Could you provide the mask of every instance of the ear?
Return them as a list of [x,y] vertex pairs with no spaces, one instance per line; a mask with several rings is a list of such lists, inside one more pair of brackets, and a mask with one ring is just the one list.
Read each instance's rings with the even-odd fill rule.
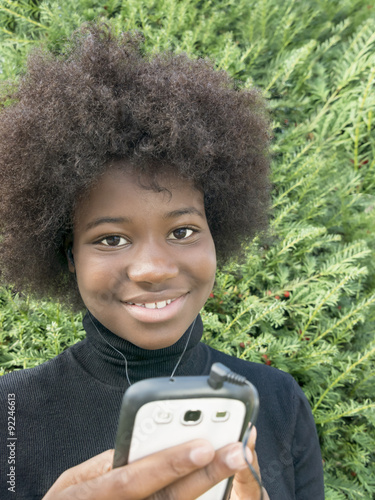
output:
[[70,272],[75,273],[75,266],[73,252],[73,241],[72,237],[70,237],[66,239],[64,246],[65,251],[68,263],[68,267]]

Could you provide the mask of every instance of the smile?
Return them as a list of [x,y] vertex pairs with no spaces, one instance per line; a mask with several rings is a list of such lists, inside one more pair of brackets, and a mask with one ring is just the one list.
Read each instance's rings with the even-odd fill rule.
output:
[[149,309],[161,309],[165,307],[175,300],[177,299],[169,299],[167,300],[158,302],[150,303],[138,303],[126,302],[130,305],[134,305],[139,307],[143,307]]
[[137,320],[146,323],[156,323],[170,320],[180,316],[185,306],[189,293],[186,293],[181,296],[171,299],[167,299],[162,301],[154,302],[137,303],[133,302],[122,302],[123,306],[130,315]]

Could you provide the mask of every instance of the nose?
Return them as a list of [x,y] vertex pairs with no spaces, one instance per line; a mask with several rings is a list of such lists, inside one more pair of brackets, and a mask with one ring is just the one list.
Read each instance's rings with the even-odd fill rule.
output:
[[127,266],[127,275],[130,280],[139,283],[161,283],[177,276],[178,274],[178,267],[176,262],[167,250],[156,245],[146,245],[135,249],[133,261]]

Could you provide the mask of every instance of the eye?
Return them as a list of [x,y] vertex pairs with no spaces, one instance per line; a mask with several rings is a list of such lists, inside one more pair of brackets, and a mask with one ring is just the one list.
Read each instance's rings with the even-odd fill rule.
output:
[[192,229],[186,227],[182,227],[175,230],[171,233],[170,234],[169,239],[182,240],[187,238],[192,235],[195,231]]
[[106,246],[114,247],[123,246],[129,243],[128,240],[122,237],[117,235],[112,235],[114,236],[107,236],[98,242]]

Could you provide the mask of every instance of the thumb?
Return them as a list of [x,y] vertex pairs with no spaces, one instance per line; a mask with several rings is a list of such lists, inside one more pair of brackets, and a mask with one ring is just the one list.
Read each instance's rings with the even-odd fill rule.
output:
[[[230,500],[239,500],[245,498],[249,500],[259,500],[261,497],[261,487],[256,480],[249,468],[246,468],[236,473],[234,478],[231,496],[230,495]],[[247,445],[247,457],[255,471],[259,479],[261,478],[257,456],[255,449],[255,444],[257,435],[255,426],[251,431]],[[267,492],[263,489],[263,500],[270,500]]]

